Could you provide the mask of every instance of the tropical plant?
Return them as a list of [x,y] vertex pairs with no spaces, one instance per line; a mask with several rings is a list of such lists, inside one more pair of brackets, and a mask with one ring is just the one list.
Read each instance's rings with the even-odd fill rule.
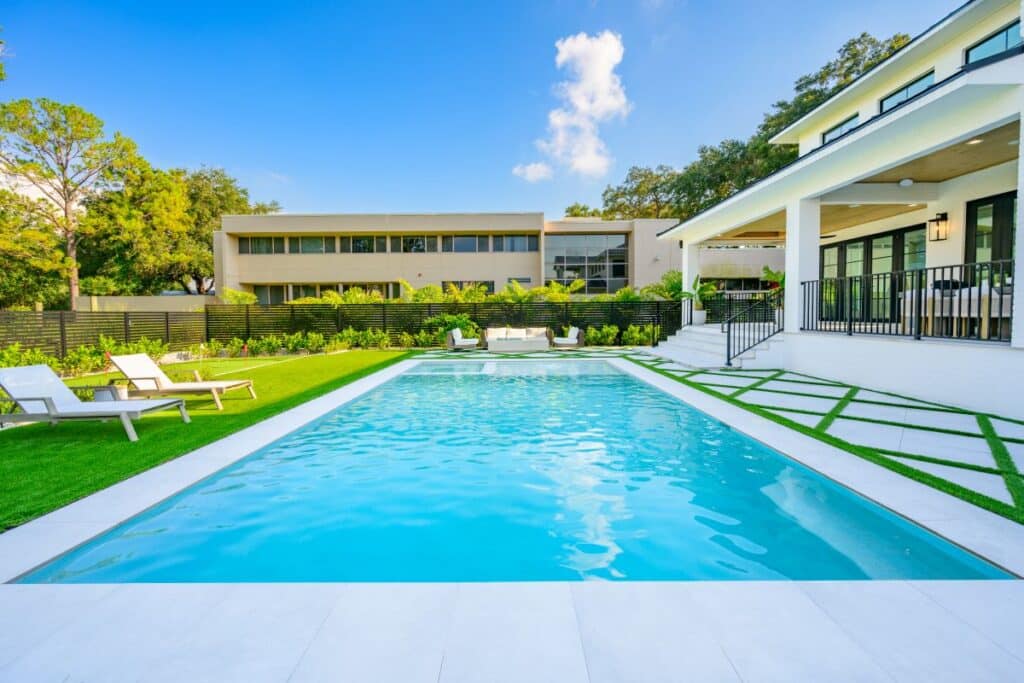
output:
[[660,335],[660,326],[652,324],[648,324],[643,326],[635,325],[630,325],[621,333],[621,343],[626,346],[630,346],[653,345]]
[[771,269],[768,265],[763,266],[762,279],[770,283],[774,284],[776,288],[783,289],[785,288],[785,269],[777,271]]
[[641,295],[647,298],[657,298],[675,301],[681,300],[684,289],[681,271],[672,269],[664,273],[658,282],[646,286],[641,289]]
[[544,287],[540,289],[539,297],[549,302],[561,303],[569,301],[572,295],[578,292],[586,286],[586,281],[578,279],[571,282],[567,285],[556,281],[551,281]]
[[702,281],[698,274],[694,280],[691,290],[682,292],[681,299],[692,299],[694,310],[703,310],[705,301],[717,294],[718,290],[714,282],[710,282]]

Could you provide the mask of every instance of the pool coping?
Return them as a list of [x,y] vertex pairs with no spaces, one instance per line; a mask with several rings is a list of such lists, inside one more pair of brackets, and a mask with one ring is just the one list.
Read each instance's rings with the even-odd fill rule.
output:
[[[9,583],[119,525],[258,450],[368,392],[421,363],[445,363],[449,359],[412,359],[403,361],[88,496],[0,535],[0,583]],[[848,453],[674,381],[622,358],[601,357],[571,361],[603,362],[671,396],[913,522],[1019,576],[1024,575],[1024,527],[1006,519],[873,464]],[[536,362],[540,359],[496,359],[490,362]]]

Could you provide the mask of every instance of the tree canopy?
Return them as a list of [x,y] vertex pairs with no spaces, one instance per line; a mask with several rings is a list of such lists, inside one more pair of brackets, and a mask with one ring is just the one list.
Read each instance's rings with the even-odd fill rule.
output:
[[[848,85],[855,79],[909,42],[909,36],[901,33],[886,39],[878,39],[867,33],[862,33],[844,43],[833,59],[816,71],[797,78],[792,98],[774,103],[756,130],[747,140],[727,139],[717,144],[698,147],[696,160],[680,169],[662,165],[653,168],[638,166],[630,167],[622,184],[609,186],[603,191],[600,215],[607,219],[623,219],[667,217],[685,219],[717,203],[793,161],[798,156],[795,146],[770,144],[769,139]],[[593,209],[577,202],[566,209],[566,216],[580,215],[582,208],[591,216]]]

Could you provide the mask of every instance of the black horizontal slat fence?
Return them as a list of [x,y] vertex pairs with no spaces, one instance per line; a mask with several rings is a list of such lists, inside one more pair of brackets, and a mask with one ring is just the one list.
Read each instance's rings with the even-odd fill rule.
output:
[[423,328],[425,319],[442,314],[466,314],[482,328],[497,326],[550,327],[558,332],[571,325],[583,328],[613,324],[622,330],[631,325],[660,324],[662,339],[681,327],[681,305],[676,302],[603,302],[574,301],[565,303],[532,302],[524,303],[421,304],[417,303],[351,304],[339,306],[286,304],[263,306],[212,305],[201,312],[48,312],[0,311],[0,347],[16,343],[61,357],[70,349],[98,343],[101,335],[119,342],[137,341],[143,337],[164,341],[174,351],[209,340],[229,341],[233,338],[249,339],[263,336],[315,331],[330,336],[349,327],[357,330],[378,329],[387,331],[395,342],[403,331],[412,334]]

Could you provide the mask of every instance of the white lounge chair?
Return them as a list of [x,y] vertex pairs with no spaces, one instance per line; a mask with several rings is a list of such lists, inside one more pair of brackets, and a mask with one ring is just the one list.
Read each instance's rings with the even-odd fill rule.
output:
[[476,348],[479,344],[479,338],[465,338],[460,328],[456,327],[447,333],[446,339],[447,341],[447,346],[449,350],[459,350]]
[[111,356],[111,362],[129,381],[132,387],[130,396],[154,396],[192,394],[211,394],[218,410],[223,410],[221,396],[228,390],[247,388],[252,399],[256,399],[256,395],[252,380],[201,381],[197,372],[195,376],[197,381],[189,382],[175,382],[169,379],[156,363],[145,353],[120,356]]
[[11,368],[0,368],[0,386],[22,412],[18,413],[0,413],[0,427],[7,423],[36,422],[47,422],[54,423],[70,420],[95,420],[120,419],[130,442],[138,440],[132,421],[140,418],[143,413],[172,408],[178,408],[184,423],[191,421],[181,399],[143,400],[117,400],[116,388],[112,386],[84,387],[93,390],[96,400],[88,402],[81,401],[65,383],[46,364]]
[[551,342],[555,348],[575,348],[583,346],[583,338],[582,329],[572,326],[568,329],[566,337],[552,337]]

